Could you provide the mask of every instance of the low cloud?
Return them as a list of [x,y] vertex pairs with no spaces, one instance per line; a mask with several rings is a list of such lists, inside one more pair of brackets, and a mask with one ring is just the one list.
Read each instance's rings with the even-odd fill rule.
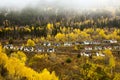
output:
[[120,5],[120,0],[0,0],[0,7],[8,7],[19,8],[23,8],[27,6],[34,7],[40,7],[49,6],[58,7],[73,8],[89,8],[87,9],[92,8],[97,8],[112,7],[119,7]]

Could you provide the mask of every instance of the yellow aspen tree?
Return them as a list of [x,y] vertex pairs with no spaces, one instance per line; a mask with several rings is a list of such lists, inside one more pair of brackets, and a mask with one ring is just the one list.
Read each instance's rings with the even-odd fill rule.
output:
[[111,75],[113,72],[113,70],[115,66],[115,60],[114,56],[113,56],[111,51],[108,49],[107,49],[103,52],[107,55],[105,56],[108,57],[109,62],[109,66],[111,70]]
[[47,34],[51,35],[52,33],[52,31],[54,28],[53,24],[48,23],[46,28],[47,30]]
[[35,42],[33,40],[29,39],[27,41],[27,46],[35,46]]
[[109,60],[109,65],[111,69],[111,74],[113,74],[113,70],[115,67],[115,60],[114,56],[111,56]]
[[17,51],[19,52],[15,52],[11,54],[11,57],[14,57],[18,59],[23,63],[25,63],[27,59],[26,55],[24,55],[26,54],[21,51]]
[[105,32],[102,28],[102,30],[100,30],[99,34],[102,39],[106,38]]
[[56,41],[60,42],[60,41],[64,42],[66,38],[65,35],[66,34],[58,33],[57,34],[55,37]]

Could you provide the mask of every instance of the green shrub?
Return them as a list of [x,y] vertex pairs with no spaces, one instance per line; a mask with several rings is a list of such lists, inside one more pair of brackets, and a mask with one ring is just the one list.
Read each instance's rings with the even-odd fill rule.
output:
[[71,58],[67,58],[66,61],[67,63],[71,63],[72,62]]

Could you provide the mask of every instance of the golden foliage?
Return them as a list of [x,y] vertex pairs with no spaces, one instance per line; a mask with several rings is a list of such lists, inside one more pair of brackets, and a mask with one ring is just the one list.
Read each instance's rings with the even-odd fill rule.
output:
[[8,59],[7,55],[5,53],[1,53],[0,51],[0,65],[2,65],[6,63]]
[[109,60],[109,65],[111,68],[115,67],[115,59],[112,55]]
[[47,25],[47,29],[50,30],[54,28],[53,25],[53,24],[48,23]]
[[54,71],[50,74],[50,72],[46,69],[44,69],[40,74],[41,80],[58,80],[58,76],[57,78]]
[[10,56],[12,57],[8,57],[5,53],[2,53],[2,48],[0,45],[0,65],[2,65],[6,68],[9,73],[8,75],[13,77],[17,79],[18,80],[22,80],[20,79],[25,78],[27,80],[58,80],[58,77],[56,76],[54,70],[51,74],[47,69],[45,69],[40,73],[37,72],[30,68],[25,66],[25,64],[21,62],[21,60],[25,60],[26,59],[22,59],[26,56],[21,52],[14,53]]
[[4,53],[2,47],[0,43],[0,65],[2,65],[6,63],[8,59],[7,55]]
[[105,38],[106,38],[105,32],[102,28],[99,33],[100,37]]
[[116,73],[114,79],[112,80],[120,80],[120,73]]
[[11,54],[11,57],[14,57],[18,59],[23,63],[25,63],[27,59],[26,55],[24,55],[26,54],[20,51],[16,52],[15,52]]
[[58,41],[65,41],[65,34],[59,33],[55,36],[55,39]]
[[29,39],[27,41],[27,46],[35,46],[35,42],[33,40]]
[[111,50],[107,49],[102,52],[104,53],[108,56],[112,56],[112,54]]

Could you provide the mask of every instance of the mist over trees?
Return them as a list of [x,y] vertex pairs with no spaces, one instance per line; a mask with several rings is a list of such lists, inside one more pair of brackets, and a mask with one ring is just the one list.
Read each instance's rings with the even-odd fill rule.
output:
[[57,22],[60,22],[64,25],[62,26],[66,26],[68,24],[66,23],[82,22],[89,19],[89,20],[93,20],[96,21],[98,19],[106,18],[113,19],[114,22],[115,15],[116,16],[120,16],[119,13],[120,13],[120,9],[116,9],[115,12],[107,10],[108,9],[101,9],[91,10],[93,9],[89,10],[80,10],[82,9],[74,10],[72,8],[72,10],[64,8],[47,7],[46,8],[40,7],[41,8],[26,7],[21,10],[17,10],[3,9],[1,7],[0,12],[0,26],[4,26],[3,22],[6,20],[8,20],[10,22],[10,26],[16,26],[14,25],[21,26],[27,26],[25,25],[33,26],[31,25],[36,26],[42,26],[47,24],[48,23],[53,23],[53,24]]

